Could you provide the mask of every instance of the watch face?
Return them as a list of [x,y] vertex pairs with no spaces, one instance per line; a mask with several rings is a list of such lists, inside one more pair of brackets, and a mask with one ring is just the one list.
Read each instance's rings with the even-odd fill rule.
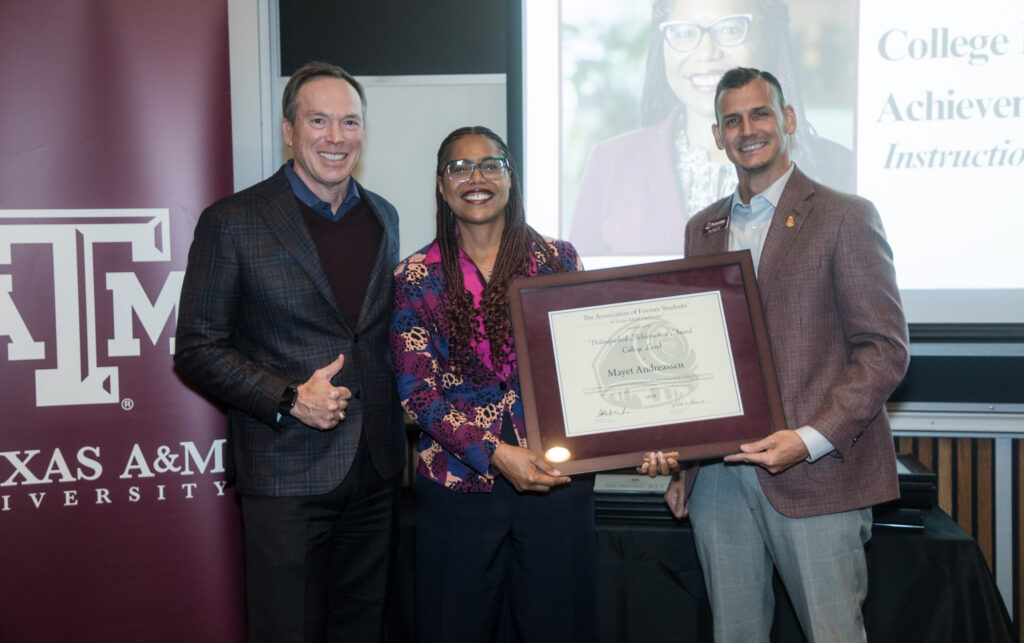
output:
[[279,403],[279,413],[283,415],[288,415],[290,411],[294,406],[297,400],[298,393],[297,386],[289,385],[284,392]]

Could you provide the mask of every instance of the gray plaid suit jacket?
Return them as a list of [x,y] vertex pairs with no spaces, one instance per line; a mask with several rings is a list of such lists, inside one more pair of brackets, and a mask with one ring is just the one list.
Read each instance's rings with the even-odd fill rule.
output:
[[[757,280],[788,428],[812,425],[832,443],[836,450],[813,463],[802,462],[775,476],[758,467],[757,472],[766,497],[780,513],[795,518],[828,514],[870,506],[899,496],[893,442],[884,404],[905,374],[909,358],[907,328],[896,283],[892,257],[878,213],[870,201],[821,186],[796,168],[788,181],[772,219],[758,266]],[[707,224],[730,217],[731,197],[724,198],[698,214],[687,223],[685,249],[687,257],[727,251],[730,228]],[[688,469],[686,489],[691,489],[699,468]]]
[[[175,364],[180,374],[228,406],[229,446],[238,490],[249,495],[286,496],[323,494],[339,485],[351,464],[363,430],[377,471],[387,479],[404,467],[404,428],[388,351],[388,330],[392,304],[392,272],[399,255],[399,218],[392,204],[359,186],[361,194],[377,217],[384,231],[358,323],[353,329],[342,316],[283,169],[265,181],[214,203],[202,213],[195,230],[182,290],[176,338]],[[340,352],[346,356],[344,367],[331,383],[354,391],[345,421],[330,431],[318,431],[288,416],[276,421],[280,397],[289,382],[304,382],[315,370],[332,362]]]

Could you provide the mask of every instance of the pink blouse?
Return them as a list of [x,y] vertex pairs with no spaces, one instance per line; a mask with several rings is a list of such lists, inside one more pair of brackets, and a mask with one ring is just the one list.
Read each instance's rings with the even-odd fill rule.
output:
[[[495,373],[503,378],[509,376],[516,359],[514,350],[505,349],[508,357],[500,372],[495,369],[491,359],[490,343],[484,334],[483,316],[479,312],[482,299],[482,295],[487,283],[480,271],[470,257],[460,247],[459,252],[459,262],[463,275],[464,286],[471,294],[474,307],[478,312],[476,317],[477,329],[480,339],[473,338],[471,346],[482,362]],[[441,261],[439,247],[435,241],[430,247],[425,258],[424,263],[437,263]],[[537,274],[536,258],[531,253],[530,260],[530,277]]]

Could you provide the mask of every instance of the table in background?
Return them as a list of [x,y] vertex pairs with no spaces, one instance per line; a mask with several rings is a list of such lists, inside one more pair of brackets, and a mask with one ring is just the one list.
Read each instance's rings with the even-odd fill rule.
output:
[[[867,549],[870,591],[863,610],[870,643],[944,643],[1015,643],[1018,639],[977,543],[940,509],[925,510],[923,531],[876,528]],[[597,524],[600,636],[603,643],[622,643],[662,641],[712,641],[711,618],[690,527],[686,521],[651,524]],[[388,642],[395,643],[413,641],[414,512],[411,491],[403,488],[395,566],[396,574],[390,609]],[[795,643],[805,641],[788,598],[777,581],[775,622],[771,639],[777,643]],[[549,588],[560,592],[573,588]]]
[[[978,545],[945,513],[935,508],[924,511],[924,531],[875,527],[867,550],[869,593],[863,610],[870,643],[956,642],[1010,643],[1019,640]],[[602,640],[608,642],[655,641],[712,641],[711,616],[689,524],[642,525],[604,524],[598,526],[600,610]],[[791,602],[776,577],[776,609],[772,640],[781,643],[804,642]]]

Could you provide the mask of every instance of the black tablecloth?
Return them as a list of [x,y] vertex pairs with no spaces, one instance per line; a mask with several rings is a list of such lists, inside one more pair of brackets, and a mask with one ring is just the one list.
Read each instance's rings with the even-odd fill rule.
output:
[[[869,591],[864,610],[868,639],[873,643],[946,643],[1010,643],[1019,640],[978,546],[949,516],[937,509],[925,510],[923,532],[876,527],[868,547]],[[665,641],[711,641],[711,618],[690,527],[687,523],[627,524],[604,521],[597,525],[601,640],[606,643]],[[411,495],[405,495],[402,502],[388,638],[391,643],[413,641],[413,554],[414,522]],[[776,615],[771,639],[779,643],[804,642],[793,608],[780,583],[776,582]]]
[[[876,527],[867,549],[869,593],[863,609],[869,642],[875,643],[1010,642],[1018,639],[978,545],[949,516],[936,508],[924,511],[924,531]],[[690,528],[685,522],[679,525],[644,525],[600,524],[598,531],[601,633],[605,642],[650,641],[654,640],[711,641],[711,619]],[[788,597],[776,577],[776,609],[772,640],[781,643],[805,641]]]

